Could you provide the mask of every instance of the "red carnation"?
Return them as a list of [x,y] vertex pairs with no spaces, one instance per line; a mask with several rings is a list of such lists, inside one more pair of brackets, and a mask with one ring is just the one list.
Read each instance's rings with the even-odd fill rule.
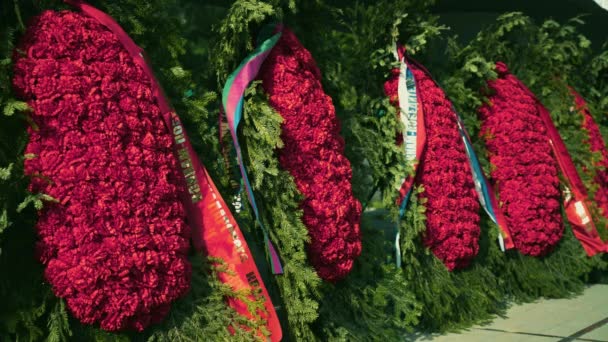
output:
[[601,134],[598,126],[593,118],[585,101],[579,94],[572,90],[573,96],[574,94],[577,108],[583,117],[583,128],[588,132],[588,139],[585,143],[589,145],[591,152],[599,153],[601,158],[597,165],[599,168],[593,181],[599,186],[596,192],[594,198],[603,215],[608,219],[608,150]]
[[[38,251],[41,260],[46,266],[45,275],[57,296],[64,298],[73,314],[85,324],[99,322],[104,330],[143,329],[150,324],[159,322],[167,314],[171,302],[185,294],[189,288],[191,269],[187,259],[190,231],[185,222],[185,211],[177,195],[186,189],[179,178],[178,162],[172,152],[172,136],[162,121],[158,105],[151,96],[151,81],[133,61],[116,36],[95,20],[78,13],[47,11],[35,19],[26,34],[20,49],[27,52],[24,56],[16,53],[14,85],[16,92],[26,99],[34,111],[32,119],[40,129],[28,129],[30,140],[25,152],[36,156],[25,161],[25,172],[32,177],[30,191],[46,193],[56,199],[58,203],[48,203],[40,213],[36,228],[39,236]],[[133,77],[131,70],[137,70],[137,77]]]
[[279,162],[294,177],[297,187],[305,197],[301,205],[304,212],[303,220],[308,229],[311,240],[308,249],[311,260],[320,277],[329,281],[336,281],[345,277],[352,268],[354,260],[361,253],[361,240],[359,226],[361,211],[361,205],[353,196],[350,182],[352,177],[351,165],[344,155],[344,140],[339,136],[340,128],[331,99],[323,91],[320,80],[321,75],[309,51],[304,48],[290,30],[286,29],[263,65],[261,72],[264,88],[270,96],[270,103],[284,119],[281,136],[285,147],[279,151]]
[[[450,270],[466,267],[477,254],[479,249],[478,241],[480,234],[479,219],[479,205],[473,182],[470,166],[463,141],[459,133],[455,114],[452,106],[444,93],[427,73],[411,63],[407,65],[414,75],[418,100],[422,107],[427,138],[426,149],[421,158],[418,172],[417,181],[425,187],[419,197],[427,199],[426,208],[427,221],[424,243],[446,266]],[[384,86],[385,93],[390,99],[399,112],[398,88],[399,69],[394,69]],[[398,137],[398,142],[404,140]]]
[[553,157],[552,150],[546,135],[546,129],[539,115],[535,99],[531,97],[523,84],[514,76],[510,74],[505,64],[500,61],[495,65],[500,77],[487,83],[494,93],[489,97],[490,103],[480,107],[479,112],[482,120],[481,135],[485,140],[493,170],[491,176],[496,186],[508,226],[510,227],[515,247],[524,254],[535,256],[543,256],[550,252],[562,237],[563,227],[560,204],[561,196],[559,187],[558,166]]

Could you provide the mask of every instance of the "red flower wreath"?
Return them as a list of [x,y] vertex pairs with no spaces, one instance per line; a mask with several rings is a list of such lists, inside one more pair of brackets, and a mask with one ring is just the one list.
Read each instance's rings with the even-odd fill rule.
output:
[[596,166],[600,167],[596,174],[594,181],[598,185],[598,189],[595,194],[595,200],[603,215],[608,218],[608,150],[601,134],[599,128],[594,120],[584,99],[572,89],[574,95],[577,108],[583,116],[583,129],[587,131],[588,135],[588,139],[586,142],[589,146],[591,151],[600,154],[601,159]]
[[[418,172],[417,181],[425,187],[419,197],[427,199],[426,208],[427,226],[423,241],[426,246],[451,270],[467,267],[479,250],[478,242],[480,234],[479,219],[479,205],[464,144],[460,136],[453,107],[443,92],[426,72],[412,64],[408,64],[415,78],[417,95],[423,109],[427,139],[426,149],[421,158]],[[393,69],[390,78],[385,82],[384,90],[394,106],[399,110],[398,87],[399,69]],[[397,142],[402,144],[403,138],[398,135]]]
[[178,163],[173,153],[173,139],[162,119],[159,108],[152,94],[151,82],[140,67],[134,63],[115,35],[96,21],[79,13],[46,11],[32,22],[20,48],[25,54],[16,53],[14,88],[20,96],[26,99],[33,110],[32,118],[37,128],[28,128],[30,139],[25,153],[35,156],[25,161],[25,172],[32,177],[30,191],[46,193],[56,199],[58,203],[48,203],[40,213],[36,227],[39,238],[37,249],[41,260],[46,266],[45,275],[57,296],[64,298],[73,314],[84,323],[100,322],[104,330],[143,329],[150,324],[159,322],[170,310],[170,303],[189,290],[191,267],[187,259],[190,231],[185,222],[185,211],[177,195],[186,189],[179,177]]
[[514,76],[509,73],[505,64],[499,61],[495,66],[499,75],[497,79],[488,82],[489,88],[495,92],[489,97],[490,104],[483,105],[479,110],[482,121],[481,134],[485,140],[493,170],[491,176],[495,182],[508,225],[511,229],[514,245],[524,254],[535,256],[543,256],[550,252],[563,236],[563,226],[560,205],[561,196],[559,187],[558,166],[553,156],[551,147],[546,135],[546,129],[538,113],[535,100],[526,93],[525,86]]
[[301,205],[304,212],[303,220],[308,229],[311,239],[308,249],[311,261],[321,278],[330,281],[336,281],[345,277],[352,268],[354,260],[361,253],[361,242],[359,226],[361,211],[361,205],[353,196],[350,182],[352,177],[351,165],[344,155],[344,141],[339,135],[340,128],[331,99],[323,92],[320,73],[309,51],[304,48],[290,30],[284,29],[282,36],[264,63],[261,71],[263,86],[269,95],[271,104],[284,119],[281,136],[285,147],[279,151],[279,164],[294,177],[297,186],[305,198]]

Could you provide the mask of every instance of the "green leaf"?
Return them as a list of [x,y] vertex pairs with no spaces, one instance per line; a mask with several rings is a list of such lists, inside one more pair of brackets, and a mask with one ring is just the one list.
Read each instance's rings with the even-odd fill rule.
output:
[[14,115],[15,112],[20,112],[29,111],[30,109],[27,103],[21,101],[11,100],[4,105],[3,112],[5,116],[10,116]]
[[170,69],[173,75],[178,78],[185,78],[187,75],[188,77],[188,72],[184,70],[181,66],[175,66]]
[[10,178],[12,170],[14,164],[12,163],[10,163],[7,167],[3,168],[0,168],[0,180],[7,180]]
[[2,234],[4,230],[10,226],[10,222],[8,220],[8,213],[5,207],[4,209],[3,207],[2,212],[0,215],[0,234]]

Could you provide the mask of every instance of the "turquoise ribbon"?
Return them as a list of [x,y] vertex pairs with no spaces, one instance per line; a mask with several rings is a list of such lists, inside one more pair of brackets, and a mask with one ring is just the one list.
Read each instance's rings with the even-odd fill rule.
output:
[[401,252],[400,245],[400,224],[399,224],[403,217],[407,208],[407,205],[411,196],[412,190],[411,188],[403,199],[399,211],[399,215],[396,226],[396,233],[394,245],[395,245],[395,262],[397,268],[401,268],[402,262]]

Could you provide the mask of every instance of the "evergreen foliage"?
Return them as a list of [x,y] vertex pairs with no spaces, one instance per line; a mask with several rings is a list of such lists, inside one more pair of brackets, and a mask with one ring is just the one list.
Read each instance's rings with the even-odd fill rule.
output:
[[[584,282],[596,270],[605,268],[600,256],[588,259],[568,228],[561,245],[549,257],[538,259],[523,256],[516,252],[501,253],[497,244],[497,227],[486,217],[482,222],[481,251],[473,264],[465,270],[449,273],[438,260],[422,247],[420,235],[424,230],[424,205],[414,197],[401,224],[401,238],[405,280],[421,307],[420,326],[430,330],[443,330],[466,326],[498,312],[507,306],[509,300],[526,301],[542,297],[564,297],[581,290]],[[385,205],[392,209],[394,218],[396,190],[403,175],[403,163],[394,143],[397,126],[394,114],[381,95],[381,86],[391,65],[389,51],[390,39],[399,36],[387,23],[395,18],[378,15],[379,9],[358,2],[350,8],[331,12],[338,29],[328,30],[327,22],[318,23],[323,29],[320,38],[310,45],[313,53],[322,54],[318,59],[339,113],[346,121],[343,132],[356,178],[356,193],[363,202],[376,186],[385,194]],[[538,27],[528,18],[516,13],[501,17],[497,25],[486,30],[466,48],[454,47],[453,40],[449,64],[441,58],[442,65],[432,66],[433,59],[423,54],[418,58],[432,70],[441,70],[439,83],[444,84],[451,99],[464,117],[479,155],[483,156],[483,144],[476,138],[480,127],[475,113],[483,100],[480,91],[487,79],[494,77],[494,58],[507,54],[513,57],[505,61],[519,71],[517,62],[530,62],[523,69],[528,68],[528,79],[522,78],[536,92],[543,95],[540,99],[548,106],[579,168],[590,168],[592,159],[589,150],[582,145],[581,119],[564,111],[573,101],[562,79],[558,84],[555,75],[574,75],[589,56],[589,41],[577,33],[575,25],[581,21],[576,18],[563,26],[550,19]],[[415,37],[406,41],[408,51],[418,56],[418,42],[438,44],[432,40],[442,29],[432,25],[432,17],[411,3],[401,8],[413,9],[403,20],[419,30],[401,31],[401,37]],[[498,39],[518,27],[523,30],[512,34],[513,40],[505,42]],[[383,13],[403,14],[390,5],[380,2],[377,7],[394,9]],[[411,13],[420,14],[431,23],[421,23]],[[531,55],[522,56],[520,51],[525,51]],[[587,175],[585,184],[592,184]],[[486,172],[489,165],[485,159]]]
[[[567,85],[578,87],[581,83],[579,70],[590,57],[589,40],[576,32],[576,25],[583,24],[577,17],[562,25],[550,19],[539,25],[520,13],[509,13],[499,17],[496,24],[479,33],[477,37],[465,47],[458,46],[453,38],[449,43],[452,63],[446,70],[444,85],[456,107],[465,118],[465,123],[473,137],[478,136],[479,124],[477,110],[484,100],[485,81],[496,77],[493,67],[496,60],[505,61],[512,72],[534,92],[551,113],[555,123],[585,183],[589,186],[592,178],[580,171],[584,168],[593,170],[593,158],[587,146],[583,144],[582,117],[573,114],[569,108],[575,104],[572,96],[568,90]],[[565,234],[557,249],[544,258],[531,258],[509,251],[506,257],[490,264],[492,270],[498,278],[506,298],[518,301],[532,300],[541,296],[552,298],[566,296],[581,290],[584,283],[595,270],[604,270],[606,266],[600,255],[588,259],[579,243],[574,237],[567,222],[565,222]],[[489,167],[483,144],[478,140],[475,147],[487,171]],[[600,234],[605,234],[605,221],[596,214]]]
[[589,102],[591,113],[598,124],[603,137],[608,137],[608,96],[605,96],[608,92],[608,41],[603,45],[602,52],[593,58],[581,72],[583,78],[581,85],[583,94]]
[[[261,232],[248,205],[237,216],[282,321],[285,340],[374,341],[398,340],[414,328],[437,331],[461,328],[489,318],[505,309],[511,302],[530,301],[540,297],[559,298],[579,292],[586,283],[606,280],[607,256],[588,258],[566,224],[564,238],[553,253],[541,259],[524,256],[515,251],[501,252],[496,243],[498,228],[482,213],[480,252],[470,267],[450,273],[420,242],[425,229],[425,202],[416,196],[422,189],[416,188],[404,218],[398,222],[395,201],[402,177],[411,171],[395,143],[395,135],[401,128],[394,109],[382,93],[382,85],[395,62],[392,52],[394,39],[406,43],[408,52],[429,68],[463,118],[487,174],[490,168],[479,133],[477,110],[484,101],[485,80],[495,77],[494,62],[501,59],[539,97],[550,113],[593,197],[594,156],[582,142],[581,117],[569,111],[574,102],[566,86],[574,86],[587,100],[604,136],[608,139],[608,53],[606,44],[595,57],[588,40],[576,29],[584,23],[577,17],[563,24],[550,19],[538,24],[522,13],[507,13],[465,45],[458,44],[431,13],[433,2],[422,0],[321,0],[309,1],[279,0],[189,1],[181,0],[97,0],[90,3],[112,15],[148,55],[161,84],[184,123],[198,153],[225,199],[232,199],[239,176],[229,143],[219,142],[219,94],[228,75],[255,46],[255,38],[263,25],[278,20],[291,27],[316,59],[323,76],[324,90],[332,97],[341,121],[347,156],[353,167],[353,192],[368,209],[362,223],[363,251],[348,279],[335,284],[322,283],[308,262],[305,247],[308,238],[298,205],[301,197],[290,174],[280,169],[275,150],[281,147],[281,117],[272,109],[258,81],[246,91],[243,126],[240,131],[247,166],[263,220],[280,255],[286,274],[273,277],[268,269]],[[194,270],[190,294],[175,303],[165,321],[141,334],[104,332],[96,327],[82,325],[70,316],[63,301],[55,297],[43,278],[43,269],[34,256],[36,210],[52,199],[43,194],[29,194],[23,168],[23,149],[27,140],[28,106],[14,97],[11,86],[13,49],[30,18],[46,9],[68,9],[60,0],[0,0],[0,304],[0,341],[60,341],[77,340],[112,341],[249,341],[257,339],[248,327],[259,327],[263,322],[246,320],[225,304],[226,295],[245,299],[245,293],[236,293],[218,280],[217,273],[225,271],[220,263],[193,252],[190,259]],[[391,257],[395,231],[400,228],[403,268],[397,270]],[[596,215],[601,235],[607,239],[606,220]],[[436,56],[446,42],[447,55]],[[379,191],[382,202],[369,201]],[[260,301],[248,301],[253,309]]]
[[[0,163],[0,275],[0,340],[39,340],[48,336],[48,340],[57,340],[70,335],[65,318],[64,304],[52,295],[50,288],[42,279],[42,266],[34,259],[34,249],[35,235],[32,227],[36,217],[35,209],[43,207],[42,194],[31,194],[26,190],[28,181],[23,174],[23,150],[27,141],[26,131],[28,106],[13,97],[12,90],[12,63],[11,58],[17,37],[24,31],[27,18],[21,13],[21,2],[4,0],[0,4]],[[27,8],[33,8],[33,3],[27,3]],[[42,2],[38,6],[45,6]]]
[[[269,228],[271,239],[275,244],[283,262],[284,275],[274,276],[283,303],[279,304],[285,311],[289,329],[283,335],[289,335],[295,340],[314,340],[314,334],[310,326],[317,318],[320,279],[307,261],[305,244],[308,240],[307,230],[301,219],[303,213],[298,206],[301,196],[291,176],[285,170],[280,170],[274,150],[283,146],[280,136],[282,117],[270,107],[259,82],[254,82],[246,93],[243,133],[247,166],[252,179],[252,185],[256,192],[256,199],[265,225]],[[257,242],[262,242],[261,229],[257,229]]]
[[[327,22],[320,23],[318,31],[323,32],[317,42],[307,44],[318,49],[320,67],[327,81],[327,88],[334,99],[338,114],[344,119],[343,135],[347,142],[347,155],[353,164],[355,179],[355,193],[365,203],[377,187],[383,195],[383,206],[390,209],[389,220],[394,221],[397,216],[395,202],[401,180],[411,167],[406,165],[395,141],[396,133],[401,129],[396,118],[396,113],[382,92],[382,86],[390,71],[396,64],[392,52],[394,41],[403,39],[410,54],[419,55],[445,28],[437,24],[437,18],[429,14],[429,3],[410,1],[381,2],[371,3],[358,2],[350,8],[342,10],[336,8],[326,11],[335,15],[329,20],[336,23],[329,31]],[[489,268],[476,262],[464,271],[450,272],[422,245],[421,236],[425,229],[424,207],[413,195],[406,215],[400,223],[403,270],[385,275],[394,285],[391,291],[400,291],[408,298],[416,299],[410,304],[416,311],[409,315],[419,315],[419,325],[432,330],[442,330],[467,325],[484,318],[504,307],[496,280]],[[394,239],[394,228],[385,227],[388,238],[382,246],[372,253],[391,255],[390,241]],[[488,240],[489,231],[483,231],[482,240]],[[483,246],[478,259],[485,257]]]
[[[10,275],[0,277],[0,340],[55,341],[82,340],[117,341],[141,340],[162,341],[189,341],[202,339],[227,340],[233,337],[226,328],[231,325],[235,331],[235,337],[241,340],[255,340],[247,326],[252,324],[226,305],[225,296],[245,298],[247,294],[237,293],[220,282],[216,273],[223,270],[212,267],[210,262],[198,255],[192,255],[191,261],[195,270],[190,294],[176,303],[165,323],[138,336],[129,333],[113,334],[102,331],[96,327],[84,326],[68,315],[65,304],[54,296],[42,277],[42,267],[35,258],[34,248],[36,239],[33,225],[37,216],[33,208],[40,209],[47,198],[42,194],[28,194],[26,188],[28,181],[23,175],[23,150],[26,140],[27,106],[13,98],[11,91],[12,51],[18,37],[15,32],[24,30],[22,22],[46,9],[60,10],[68,8],[59,1],[2,1],[0,36],[2,40],[0,88],[0,105],[3,111],[0,145],[0,165],[4,166],[0,172],[0,199],[2,231],[0,235],[0,273]],[[192,132],[205,134],[191,136],[197,147],[205,146],[203,156],[218,160],[217,150],[218,142],[209,132],[213,132],[208,106],[217,97],[212,93],[197,87],[191,72],[181,66],[180,58],[186,51],[186,40],[179,35],[184,24],[177,20],[180,8],[175,1],[160,1],[145,2],[128,0],[119,2],[91,2],[111,14],[147,53],[160,80],[167,90],[172,102]],[[211,163],[211,172],[217,170],[216,163]],[[186,96],[188,90],[193,91],[193,95]],[[12,12],[4,12],[7,7]]]
[[[591,200],[594,194],[593,178],[598,169],[596,163],[599,157],[590,152],[588,145],[584,143],[587,134],[582,129],[582,116],[574,113],[574,98],[567,87],[571,86],[582,91],[587,91],[585,76],[580,72],[591,59],[590,42],[577,32],[577,27],[584,23],[578,18],[574,18],[563,24],[550,19],[537,26],[530,18],[515,12],[500,16],[495,25],[479,33],[476,39],[465,47],[458,46],[453,38],[450,42],[450,51],[455,62],[452,70],[456,70],[446,81],[446,89],[452,95],[455,104],[464,114],[471,133],[476,135],[479,127],[475,117],[476,110],[484,99],[479,89],[485,88],[485,80],[494,78],[493,63],[498,60],[506,62],[512,72],[530,88],[550,112],[557,127],[584,182],[590,191]],[[604,239],[607,237],[606,222],[597,211],[597,208],[592,208],[595,214],[600,234]],[[601,72],[601,54],[591,64],[596,76]],[[591,84],[591,94],[597,85],[603,86],[600,80]],[[592,107],[600,106],[592,96],[589,100]],[[601,113],[595,111],[594,115],[601,121]],[[479,145],[482,154],[484,149]]]

